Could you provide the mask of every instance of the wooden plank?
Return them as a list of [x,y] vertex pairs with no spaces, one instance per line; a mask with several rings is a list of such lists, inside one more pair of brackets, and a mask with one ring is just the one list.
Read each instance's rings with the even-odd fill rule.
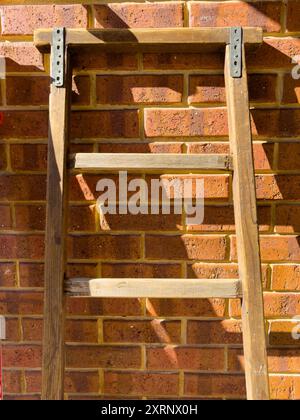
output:
[[[225,49],[225,45],[229,43],[230,37],[230,28],[225,27],[223,28],[196,28],[146,29],[96,29],[92,30],[80,29],[68,29],[66,40],[67,44],[73,47],[93,46],[104,47],[110,47],[114,51],[139,49],[155,51],[166,45],[168,51],[173,52],[181,49],[186,52],[201,51],[221,51]],[[262,29],[255,27],[244,27],[244,38],[246,46],[259,46],[262,42]],[[47,48],[51,43],[51,29],[37,29],[34,34],[34,43],[39,48]]]
[[131,170],[190,170],[212,169],[223,170],[229,171],[232,167],[232,160],[230,156],[226,155],[216,155],[204,154],[200,155],[160,154],[141,154],[125,154],[87,153],[78,153],[73,156],[72,161],[72,167],[76,169],[109,170],[118,170],[122,169]]
[[269,389],[266,344],[266,335],[264,317],[262,282],[258,227],[257,220],[257,211],[254,170],[247,80],[247,75],[245,61],[245,51],[243,47],[243,72],[241,78],[232,78],[230,74],[230,47],[226,47],[225,72],[229,124],[230,142],[234,167],[233,190],[239,269],[240,278],[243,286],[243,308],[242,312],[246,377],[248,400],[269,400]]
[[67,194],[66,178],[68,137],[68,125],[70,105],[69,94],[71,87],[71,72],[67,52],[66,55],[66,80],[65,87],[57,89],[52,82],[49,103],[49,129],[48,162],[47,209],[46,232],[45,275],[44,327],[43,345],[42,392],[42,400],[63,400],[64,392],[64,329],[65,307],[64,288],[65,264],[65,249]]
[[225,298],[240,297],[242,292],[240,280],[234,279],[145,279],[147,278],[133,279],[123,279],[104,278],[100,279],[70,279],[66,281],[65,286],[66,293],[73,296],[83,296],[117,298],[211,298]]

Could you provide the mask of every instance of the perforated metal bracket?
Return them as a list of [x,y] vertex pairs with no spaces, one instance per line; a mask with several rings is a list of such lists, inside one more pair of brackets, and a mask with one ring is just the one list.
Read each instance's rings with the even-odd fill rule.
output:
[[241,78],[242,76],[242,56],[243,34],[243,29],[240,27],[233,27],[231,28],[230,37],[230,47],[231,77],[234,78]]
[[52,36],[52,76],[53,82],[56,87],[63,87],[65,82],[65,28],[61,27],[59,28],[54,28]]

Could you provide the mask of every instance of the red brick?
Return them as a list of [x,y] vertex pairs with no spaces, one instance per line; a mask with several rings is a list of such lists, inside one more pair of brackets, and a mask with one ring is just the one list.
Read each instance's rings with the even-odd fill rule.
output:
[[177,321],[150,320],[144,321],[133,320],[129,321],[119,320],[105,320],[103,326],[104,341],[110,343],[180,343],[181,339],[181,323]]
[[50,81],[48,77],[28,76],[8,76],[6,79],[6,89],[7,105],[47,105],[49,100],[49,93]]
[[247,64],[248,70],[257,69],[264,69],[285,68],[290,70],[296,65],[292,63],[292,58],[299,55],[300,51],[300,46],[298,38],[265,37],[262,46],[251,53],[247,54]]
[[75,76],[73,79],[73,84],[72,103],[75,105],[89,105],[90,103],[90,77],[86,76]]
[[[290,372],[299,372],[300,368],[300,356],[299,349],[287,349],[282,348],[278,349],[268,349],[268,365],[270,373]],[[228,356],[228,363],[229,371],[238,372],[244,371],[244,360],[243,353],[242,349],[230,349]]]
[[0,138],[8,139],[9,138],[15,139],[22,138],[26,139],[39,138],[47,138],[48,128],[48,116],[46,111],[3,111],[4,117],[4,121],[2,125],[0,125]]
[[219,54],[185,54],[179,53],[173,54],[169,53],[151,54],[148,53],[143,55],[143,66],[147,71],[148,69],[155,70],[180,70],[203,69],[224,69],[224,57]]
[[300,265],[274,265],[272,271],[272,289],[279,291],[300,291]]
[[37,200],[44,200],[46,195],[46,177],[43,175],[0,175],[0,200],[10,201]]
[[[300,135],[300,110],[296,109],[267,110],[260,109],[256,109],[251,111],[252,119],[252,130],[254,135],[259,138],[271,137],[296,137]],[[268,124],[264,123],[268,120]]]
[[283,372],[291,372],[300,373],[300,354],[299,349],[281,349],[269,350],[269,368],[270,372],[276,372],[274,373]]
[[269,330],[269,341],[270,345],[277,346],[295,346],[299,347],[299,340],[295,340],[293,333],[300,333],[300,325],[299,327],[300,321],[293,321],[295,322],[283,321],[272,321]]
[[29,171],[45,171],[47,168],[47,145],[41,144],[12,144],[10,147],[10,151],[11,165],[14,170]]
[[[190,77],[189,92],[189,103],[226,103],[226,95],[224,77],[221,75],[193,75]],[[250,100],[254,102],[275,102],[276,98],[276,89],[277,75],[250,74],[249,77],[249,92]]]
[[67,367],[72,368],[124,368],[139,368],[141,364],[141,352],[139,347],[109,346],[84,346],[68,346],[66,356],[67,362]]
[[32,34],[36,28],[55,27],[62,26],[72,28],[78,27],[81,28],[86,28],[88,24],[87,8],[82,5],[30,5],[22,5],[18,6],[5,6],[1,7],[2,23],[2,35],[23,35]]
[[90,231],[92,232],[96,230],[95,206],[73,206],[69,208],[68,217],[69,215],[69,231]]
[[300,26],[299,22],[300,18],[300,5],[299,1],[295,0],[288,0],[287,13],[287,31],[294,32],[296,32],[300,30]]
[[285,376],[272,376],[270,381],[271,395],[272,399],[277,400],[300,400],[300,378],[295,376],[296,377],[290,376]]
[[[9,342],[16,342],[21,341],[21,337],[20,333],[19,322],[17,318],[6,318],[6,340]],[[0,303],[0,307],[1,305],[3,303]]]
[[89,278],[87,277],[93,278],[97,277],[98,271],[98,264],[96,263],[89,263],[85,264],[81,263],[71,263],[67,265],[67,277],[72,278],[84,277]]
[[20,263],[20,283],[21,287],[42,287],[43,285],[44,273],[44,268],[43,264],[35,263]]
[[292,293],[290,294],[271,293],[267,293],[265,296],[265,311],[267,317],[292,317],[300,313],[300,296]]
[[[65,342],[75,342],[98,343],[98,331],[97,320],[77,320],[67,320],[66,325],[66,333]],[[41,319],[31,318],[27,318],[22,320],[23,337],[24,341],[42,341],[42,331],[43,323]]]
[[299,161],[300,157],[300,143],[283,143],[279,145],[278,168],[278,169],[283,170],[298,170],[300,169],[300,165]]
[[[291,318],[295,316],[300,310],[300,296],[295,293],[265,293],[264,297],[265,303],[265,316],[271,318]],[[230,316],[235,317],[241,316],[241,311],[240,300],[232,300],[230,303]]]
[[6,146],[4,144],[0,144],[0,170],[5,170],[7,166],[6,148]]
[[41,362],[42,350],[41,346],[35,345],[5,345],[3,348],[3,363],[4,367],[21,368],[37,368],[41,366]]
[[257,175],[256,178],[257,198],[263,200],[299,200],[300,190],[300,175]]
[[292,74],[288,74],[284,76],[284,81],[283,92],[282,103],[287,104],[299,104],[300,102],[300,79],[295,79],[290,75]]
[[186,198],[196,198],[196,180],[203,180],[204,186],[204,198],[207,200],[211,199],[215,201],[220,200],[228,199],[230,192],[230,177],[227,175],[163,175],[159,177],[154,175],[152,176],[146,176],[146,180],[148,181],[148,187],[150,192],[152,188],[151,182],[158,179],[163,182],[165,182],[164,187],[164,192],[167,198],[171,200],[175,199],[174,194],[174,190],[172,186],[168,187],[168,183],[175,182],[179,184],[178,191],[182,193],[183,188],[185,180],[192,180],[192,196],[188,197],[185,195]]
[[0,263],[0,287],[15,287],[17,283],[17,278],[16,267],[15,263]]
[[183,27],[183,8],[181,3],[151,3],[153,4],[137,3],[132,4],[129,3],[125,4],[120,4],[98,5],[94,5],[95,15],[95,28],[156,28],[179,27]]
[[148,396],[178,395],[179,389],[179,378],[178,374],[171,373],[133,372],[129,373],[125,372],[105,372],[104,377],[104,391],[108,394],[119,395],[117,394],[130,395],[150,395]]
[[43,305],[43,297],[42,293],[36,292],[24,292],[19,291],[17,292],[13,291],[0,292],[0,305],[1,313],[6,315],[39,315],[42,313]]
[[144,103],[152,103],[156,104],[171,103],[179,103],[182,101],[183,87],[183,80],[182,76],[177,75],[166,76],[162,75],[156,76],[149,75],[145,76],[97,76],[97,103],[102,104],[121,104]]
[[181,268],[180,264],[153,264],[149,263],[145,264],[119,264],[103,263],[102,266],[102,276],[106,278],[177,278],[181,276]]
[[44,71],[43,54],[36,48],[32,42],[0,42],[0,55],[6,57],[6,72],[29,72]]
[[29,230],[31,231],[36,230],[43,231],[45,228],[45,218],[46,220],[45,211],[45,206],[41,205],[15,205],[16,228],[20,230]]
[[67,311],[69,315],[76,316],[121,316],[143,316],[143,310],[142,305],[139,299],[110,299],[88,298],[83,298],[79,299],[73,298],[69,298],[67,301]]
[[71,258],[82,259],[94,258],[109,259],[136,259],[140,258],[140,240],[139,236],[128,236],[96,235],[91,236],[73,236],[69,237],[68,245],[69,255]]
[[230,3],[222,2],[194,2],[190,4],[190,26],[211,27],[246,26],[255,26],[262,27],[267,32],[280,32],[281,26],[281,2],[268,2],[260,1],[253,4],[240,1],[235,1]]
[[67,320],[66,325],[66,342],[91,343],[98,343],[98,325],[97,320],[81,320],[75,319],[73,320]]
[[194,373],[185,373],[185,395],[195,396],[214,397],[240,398],[245,397],[246,393],[245,380],[243,376],[229,375],[198,374]]
[[[99,377],[98,372],[80,371],[78,372],[66,372],[65,377],[65,384],[64,388],[67,393],[94,393],[98,392],[99,388]],[[41,385],[42,379],[40,371],[25,371],[26,391],[32,393],[37,393],[41,392]]]
[[11,212],[10,206],[4,205],[0,205],[0,229],[3,230],[7,230],[11,228],[12,227],[12,223]]
[[177,154],[182,153],[182,143],[171,143],[155,142],[153,143],[103,143],[99,144],[98,149],[100,153],[154,153],[152,154],[159,153],[175,153]]
[[169,317],[212,317],[212,318],[223,317],[225,316],[226,306],[226,301],[223,299],[152,299],[147,302],[147,312],[150,316]]
[[72,58],[73,58],[73,62],[74,70],[80,71],[84,70],[136,70],[138,67],[137,54],[104,53],[98,50],[100,49],[88,48],[84,50],[80,50],[80,53],[75,53]]
[[231,264],[225,263],[221,264],[215,263],[211,264],[201,263],[195,263],[191,265],[188,265],[188,269],[187,273],[189,278],[210,279],[208,278],[215,279],[221,279],[228,278],[230,279],[239,277],[238,270],[238,264]]
[[[238,269],[238,264],[226,263],[221,264],[217,263],[208,263],[210,264],[202,263],[195,263],[191,265],[188,265],[187,270],[187,274],[189,278],[210,279],[239,278]],[[266,288],[268,283],[269,271],[269,267],[266,265],[262,265],[262,269],[263,281]]]
[[71,137],[76,139],[81,138],[92,138],[96,137],[105,138],[119,138],[117,137],[133,138],[139,136],[139,131],[138,112],[134,110],[113,110],[111,111],[84,111],[86,112],[78,111],[73,113],[71,121]]
[[242,329],[240,321],[224,320],[226,321],[188,321],[187,334],[187,342],[190,344],[242,344]]
[[21,371],[7,370],[3,372],[3,384],[4,392],[5,394],[10,393],[8,394],[15,393],[21,393],[21,379],[22,381],[21,375]]
[[[233,207],[229,206],[206,206],[204,209],[204,219],[201,225],[195,224],[197,225],[191,224],[187,227],[188,231],[201,231],[212,232],[216,231],[220,232],[224,231],[235,231],[234,211]],[[261,232],[269,231],[271,227],[271,208],[266,206],[258,206],[258,216],[259,228]]]
[[[270,143],[254,143],[253,145],[254,161],[256,170],[267,170],[273,168],[273,162],[274,144]],[[216,142],[212,143],[208,143],[188,143],[188,153],[195,154],[230,154],[229,143],[222,143]]]
[[[78,174],[78,175],[70,177],[69,190],[70,188],[70,201],[96,201],[99,196],[100,198],[101,192],[96,191],[98,182],[102,180],[107,179],[111,180],[116,184],[116,189],[117,199],[119,196],[119,175],[107,175],[101,174],[97,175],[87,174]],[[138,177],[142,178],[142,175],[133,176],[135,175],[128,175],[128,184],[132,179],[136,179]],[[132,194],[134,193],[128,193],[128,199]]]
[[166,370],[181,369],[190,370],[215,371],[223,371],[225,364],[225,356],[224,349],[220,348],[211,348],[185,347],[176,347],[172,346],[158,347],[148,347],[146,352],[147,364],[147,369]]
[[153,236],[148,235],[146,238],[146,258],[155,259],[169,259],[173,260],[180,259],[189,259],[196,260],[194,259],[209,260],[224,260],[226,256],[226,250],[227,246],[225,237],[221,236],[194,236],[190,235],[178,236],[158,236],[160,235]]
[[254,161],[255,169],[258,170],[268,170],[273,168],[273,166],[274,144],[270,143],[257,143],[253,144]]
[[276,207],[276,217],[275,232],[280,233],[295,233],[300,232],[300,222],[299,218],[300,214],[300,207],[296,206],[288,205],[281,205]]
[[225,109],[221,108],[217,109],[212,109],[209,108],[205,109],[145,109],[145,133],[147,137],[187,137],[226,136],[228,132],[227,114]]
[[[265,237],[261,237],[260,243],[261,255],[262,260],[266,262],[277,261],[296,261],[300,260],[300,253],[299,240],[297,236],[267,236]],[[236,244],[236,240],[234,236],[232,239],[231,257],[232,261],[237,259]]]
[[18,259],[20,258],[35,259],[39,259],[43,258],[44,254],[44,237],[41,235],[0,235],[0,258],[6,259],[9,258],[14,258]]
[[100,225],[102,230],[113,231],[152,231],[156,230],[165,231],[175,231],[182,230],[182,216],[173,214],[167,215],[160,214],[158,215],[151,215],[151,209],[149,209],[149,214],[147,215],[137,214],[139,215],[130,215],[132,214],[124,215],[117,214],[115,215],[107,214],[100,218]]

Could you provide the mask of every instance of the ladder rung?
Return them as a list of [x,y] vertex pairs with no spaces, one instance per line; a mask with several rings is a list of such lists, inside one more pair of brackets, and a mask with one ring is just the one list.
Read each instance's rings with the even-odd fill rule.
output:
[[242,288],[240,280],[236,279],[167,279],[154,278],[148,279],[141,278],[137,279],[103,278],[98,279],[76,278],[66,280],[65,287],[65,292],[71,296],[84,296],[108,298],[236,298],[242,296]]
[[106,170],[118,170],[122,169],[131,170],[190,170],[209,170],[214,169],[227,171],[232,169],[232,160],[231,156],[219,154],[193,154],[189,155],[171,154],[141,154],[121,154],[115,153],[111,154],[101,153],[77,153],[71,157],[71,166],[75,169]]
[[[223,51],[225,47],[230,41],[230,27],[210,27],[206,28],[156,28],[104,29],[66,29],[66,45],[73,47],[79,47],[94,46],[109,48],[115,52],[126,51],[135,51],[139,50],[148,51],[160,51],[163,47],[169,52],[192,52]],[[257,27],[243,27],[243,41],[247,47],[256,46],[262,43],[263,35],[262,29]],[[36,47],[48,50],[52,42],[53,29],[39,29],[34,31],[34,42]]]

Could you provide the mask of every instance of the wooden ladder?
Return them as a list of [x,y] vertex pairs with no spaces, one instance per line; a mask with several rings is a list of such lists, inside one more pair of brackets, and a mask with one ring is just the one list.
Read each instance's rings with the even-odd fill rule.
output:
[[[91,296],[116,298],[242,298],[242,320],[247,394],[248,400],[269,400],[269,390],[264,312],[255,184],[245,53],[248,49],[259,46],[262,42],[262,32],[261,28],[149,29],[115,29],[83,30],[57,28],[35,31],[35,45],[47,53],[51,47],[52,78],[49,105],[49,129],[47,207],[45,270],[45,285],[42,398],[46,400],[59,400],[64,398],[65,343],[64,338],[65,303],[66,292],[73,296]],[[233,191],[239,271],[239,279],[109,279],[66,279],[66,240],[67,184],[69,125],[72,66],[70,52],[76,48],[79,54],[85,46],[112,52],[136,51],[157,52],[211,52],[219,51],[225,53],[225,75],[231,155],[103,154],[79,153],[72,157],[71,166],[76,169],[104,171],[126,170],[157,171],[194,171],[214,169],[221,171],[233,171]]]

